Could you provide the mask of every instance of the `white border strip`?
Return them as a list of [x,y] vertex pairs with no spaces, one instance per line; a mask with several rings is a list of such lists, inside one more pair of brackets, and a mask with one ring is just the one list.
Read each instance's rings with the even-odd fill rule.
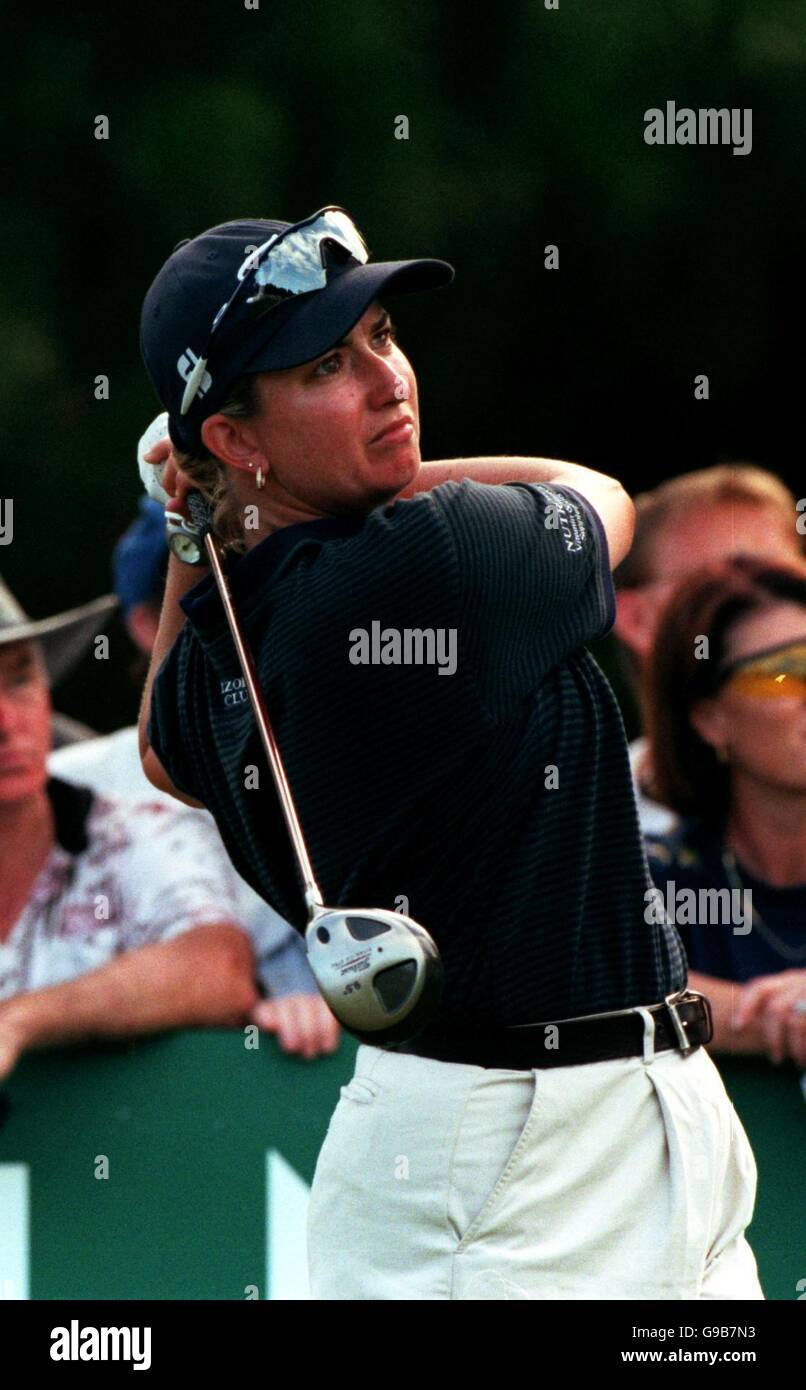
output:
[[0,1300],[29,1300],[29,1249],[30,1245],[29,1226],[29,1165],[21,1163],[0,1163]]

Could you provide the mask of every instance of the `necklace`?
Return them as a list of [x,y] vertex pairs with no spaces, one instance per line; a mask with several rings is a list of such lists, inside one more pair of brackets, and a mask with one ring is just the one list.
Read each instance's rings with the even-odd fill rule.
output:
[[729,849],[722,847],[721,860],[726,877],[732,889],[740,892],[749,891],[752,911],[752,924],[760,936],[770,944],[782,958],[795,962],[806,961],[806,945],[799,947],[793,946],[782,940],[764,921],[752,900],[752,890],[747,890],[741,880],[735,857]]

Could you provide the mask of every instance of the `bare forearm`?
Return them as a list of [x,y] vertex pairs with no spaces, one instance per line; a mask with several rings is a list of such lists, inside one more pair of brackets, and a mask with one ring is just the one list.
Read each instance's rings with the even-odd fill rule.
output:
[[186,621],[185,615],[179,604],[181,598],[200,581],[206,571],[185,564],[171,554],[169,560],[159,627],[151,657],[149,669],[144,689],[139,718],[139,749],[142,760],[148,747],[147,730],[150,713],[152,687],[155,676]]
[[479,482],[492,484],[510,482],[565,483],[585,494],[587,484],[606,476],[592,469],[562,460],[513,456],[450,459],[423,463],[416,478],[399,496],[404,499],[448,481],[460,481],[466,478]]
[[742,986],[738,983],[695,972],[689,972],[689,986],[705,994],[711,1002],[714,1027],[714,1037],[708,1046],[709,1050],[718,1053],[750,1054],[767,1055],[762,1037],[753,1023],[741,1029],[736,1029],[731,1025],[735,1015]]
[[23,1050],[102,1038],[121,1038],[177,1028],[240,1026],[259,998],[253,982],[253,953],[247,935],[232,925],[200,926],[174,940],[137,949],[102,967],[66,983],[15,996],[0,1005],[0,1029],[8,1029],[19,1038]]

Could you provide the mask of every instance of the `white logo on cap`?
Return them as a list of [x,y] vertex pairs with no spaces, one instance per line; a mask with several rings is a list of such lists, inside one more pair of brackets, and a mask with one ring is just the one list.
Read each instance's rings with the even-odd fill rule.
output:
[[[176,364],[177,369],[183,381],[188,382],[199,360],[197,356],[189,346],[179,357]],[[209,372],[205,371],[198,389],[198,394],[203,395],[208,391],[212,384],[212,379]]]

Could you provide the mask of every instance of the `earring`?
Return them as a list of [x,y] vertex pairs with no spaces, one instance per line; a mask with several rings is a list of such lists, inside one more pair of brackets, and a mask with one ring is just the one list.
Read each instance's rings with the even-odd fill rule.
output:
[[258,465],[256,476],[256,487],[261,490],[265,485],[265,479],[263,473],[262,466]]
[[716,756],[718,761],[722,764],[727,764],[729,761],[729,753],[727,745],[719,745],[716,749]]

